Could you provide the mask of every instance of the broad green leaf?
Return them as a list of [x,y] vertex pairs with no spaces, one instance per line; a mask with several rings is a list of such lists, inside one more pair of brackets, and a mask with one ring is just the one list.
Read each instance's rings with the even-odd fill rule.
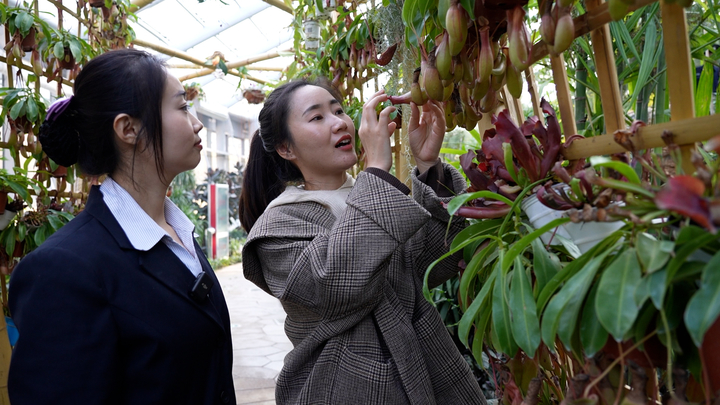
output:
[[599,288],[596,298],[596,309],[598,318],[607,331],[618,341],[622,341],[624,336],[630,329],[638,314],[638,309],[635,299],[635,291],[641,279],[640,265],[634,248],[629,248],[616,257],[603,273],[599,282]]
[[542,340],[549,348],[553,348],[562,313],[567,305],[570,301],[573,295],[581,293],[584,296],[587,289],[600,266],[609,252],[609,251],[600,254],[592,259],[568,280],[562,288],[549,302],[542,315],[541,328]]
[[583,303],[586,299],[587,294],[592,284],[593,277],[590,277],[571,294],[567,303],[559,316],[559,322],[557,331],[557,335],[566,347],[572,349],[580,349],[572,344],[575,336],[578,319]]
[[599,350],[603,348],[607,340],[608,333],[603,327],[597,318],[595,306],[595,299],[598,287],[596,283],[591,290],[585,303],[582,314],[580,324],[580,336],[584,351],[586,357],[590,358],[594,356]]
[[503,219],[493,219],[491,220],[484,220],[469,226],[464,229],[455,236],[451,245],[451,249],[457,247],[460,243],[477,236],[492,232],[501,225]]
[[533,264],[534,274],[536,278],[536,290],[538,294],[553,277],[558,273],[560,269],[554,261],[550,258],[550,254],[545,247],[540,239],[536,239],[532,241],[533,253]]
[[460,282],[459,291],[459,299],[461,308],[465,309],[465,305],[468,299],[468,294],[469,286],[472,285],[479,269],[483,263],[486,255],[481,253],[476,254],[468,264],[463,272]]
[[658,240],[646,233],[640,233],[636,241],[638,258],[644,269],[647,274],[652,273],[662,268],[667,263],[674,248],[674,243],[670,241],[664,241]]
[[448,203],[447,208],[450,215],[454,215],[460,207],[469,201],[480,198],[483,198],[501,201],[506,203],[507,205],[511,205],[514,203],[507,198],[497,193],[495,193],[488,191],[484,190],[478,192],[461,194],[455,197]]
[[629,165],[623,162],[615,161],[603,156],[594,156],[590,158],[590,162],[593,167],[604,167],[612,169],[618,172],[625,177],[632,183],[640,185],[640,180],[637,174],[633,168]]
[[470,17],[472,20],[474,16],[475,0],[460,0],[460,2],[463,7],[467,12]]
[[541,341],[539,323],[536,311],[536,304],[533,298],[531,285],[521,260],[518,256],[515,261],[509,300],[512,319],[512,328],[513,336],[518,346],[531,358],[535,356],[535,353]]
[[57,60],[61,60],[60,61],[64,59],[64,46],[62,42],[58,42],[54,45],[53,49],[53,53]]
[[647,276],[648,280],[647,284],[648,286],[649,295],[652,301],[654,306],[659,310],[662,306],[666,292],[668,287],[666,282],[667,272],[666,268],[658,271]]
[[18,238],[20,240],[24,240],[27,233],[27,226],[25,222],[18,222],[17,226]]
[[13,182],[8,182],[8,186],[25,201],[31,201],[31,198],[27,188],[17,183]]
[[480,308],[485,308],[488,313],[492,311],[487,310],[486,301],[490,296],[491,290],[495,283],[495,279],[499,270],[499,265],[497,265],[484,284],[481,290],[474,299],[472,303],[468,308],[461,318],[458,324],[458,337],[460,341],[467,345],[470,328],[477,315]]
[[69,48],[72,54],[76,61],[80,62],[82,54],[82,48],[80,43],[77,39],[73,38],[69,40]]
[[30,98],[28,98],[26,104],[27,108],[26,109],[26,114],[29,120],[34,122],[38,119],[39,109],[37,104],[34,99]]
[[496,280],[493,288],[492,307],[492,325],[497,334],[498,349],[510,357],[514,356],[518,348],[512,334],[509,301],[509,294],[507,282],[507,274],[501,270]]
[[675,251],[675,257],[671,259],[667,266],[667,276],[666,283],[670,283],[674,280],[675,274],[682,265],[692,253],[720,237],[720,234],[714,235],[706,232],[704,235],[697,238],[691,243],[687,243]]
[[502,262],[503,271],[507,271],[517,256],[523,252],[528,245],[534,240],[539,238],[544,233],[571,220],[568,218],[559,218],[552,221],[540,228],[526,235],[510,247]]
[[696,346],[700,346],[703,341],[704,335],[720,314],[720,253],[716,253],[708,263],[703,271],[700,288],[691,298],[686,308],[684,315],[685,324]]
[[56,231],[61,228],[64,224],[58,217],[49,214],[47,218],[54,231]]
[[23,36],[27,34],[32,26],[34,22],[33,16],[28,13],[21,13],[17,15],[15,21],[16,27],[20,30]]
[[34,237],[34,241],[37,246],[39,246],[45,241],[46,237],[46,225],[50,226],[46,223],[41,226],[35,230]]
[[617,231],[581,256],[563,267],[561,271],[554,276],[543,289],[538,297],[538,313],[541,313],[557,288],[580,271],[593,259],[599,254],[603,258],[613,251],[622,235],[622,232]]
[[482,359],[482,354],[484,335],[488,324],[490,319],[491,311],[483,311],[475,322],[475,331],[473,339],[472,348],[473,357],[474,357],[479,365],[484,369],[484,363]]
[[10,117],[14,120],[18,118],[20,116],[24,115],[26,110],[26,100],[21,100],[16,104],[14,105],[10,111]]

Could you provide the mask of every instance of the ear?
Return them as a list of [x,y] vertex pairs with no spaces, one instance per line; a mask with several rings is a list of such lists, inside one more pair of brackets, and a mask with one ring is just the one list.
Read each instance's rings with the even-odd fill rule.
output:
[[130,145],[135,145],[138,141],[138,135],[140,131],[140,121],[137,119],[132,117],[127,114],[120,114],[115,117],[113,124],[113,127],[115,134],[120,142]]
[[276,147],[276,151],[282,158],[287,160],[292,161],[296,159],[296,157],[290,148],[286,143],[279,145]]

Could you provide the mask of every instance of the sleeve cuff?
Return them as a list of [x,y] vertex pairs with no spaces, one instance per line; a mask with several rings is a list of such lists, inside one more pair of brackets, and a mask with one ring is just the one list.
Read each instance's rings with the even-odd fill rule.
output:
[[391,185],[395,187],[406,195],[410,195],[410,190],[407,186],[394,176],[388,172],[378,168],[373,167],[365,168],[365,171],[378,177],[383,180],[387,182]]
[[444,171],[444,168],[440,159],[438,159],[435,165],[431,167],[426,171],[418,175],[417,179],[431,188],[435,192],[438,197],[450,197],[454,196],[452,183],[447,184]]

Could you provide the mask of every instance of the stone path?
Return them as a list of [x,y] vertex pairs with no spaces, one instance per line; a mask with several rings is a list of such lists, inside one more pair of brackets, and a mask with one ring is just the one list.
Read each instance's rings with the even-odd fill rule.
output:
[[292,346],[284,333],[283,327],[285,314],[278,300],[258,288],[243,277],[241,263],[220,269],[216,273],[225,295],[230,314],[234,353],[233,374],[237,400],[237,404],[275,405],[274,396],[275,379],[282,367],[285,355],[291,350]]

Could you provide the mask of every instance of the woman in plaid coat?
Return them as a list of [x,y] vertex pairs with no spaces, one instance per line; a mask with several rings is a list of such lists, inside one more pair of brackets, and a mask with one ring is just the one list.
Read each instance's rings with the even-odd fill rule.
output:
[[[410,145],[417,164],[412,176],[413,192],[388,172],[391,166],[390,137],[396,126],[389,118],[395,107],[387,107],[378,115],[375,108],[389,97],[381,91],[372,96],[364,106],[359,134],[365,153],[366,170],[353,179],[345,173],[357,162],[354,125],[330,88],[298,80],[277,88],[269,96],[259,117],[261,127],[253,136],[240,202],[241,220],[249,235],[243,251],[244,276],[280,300],[287,314],[285,332],[295,347],[287,356],[277,381],[276,400],[280,404],[486,404],[469,366],[457,350],[435,308],[422,297],[423,274],[430,263],[447,251],[445,240],[447,225],[451,220],[449,239],[464,227],[464,219],[450,217],[441,204],[466,188],[464,178],[453,168],[437,159],[446,128],[441,104],[430,101],[421,112],[413,103],[409,129]],[[432,288],[456,274],[459,257],[448,258],[435,267],[429,283]]]

